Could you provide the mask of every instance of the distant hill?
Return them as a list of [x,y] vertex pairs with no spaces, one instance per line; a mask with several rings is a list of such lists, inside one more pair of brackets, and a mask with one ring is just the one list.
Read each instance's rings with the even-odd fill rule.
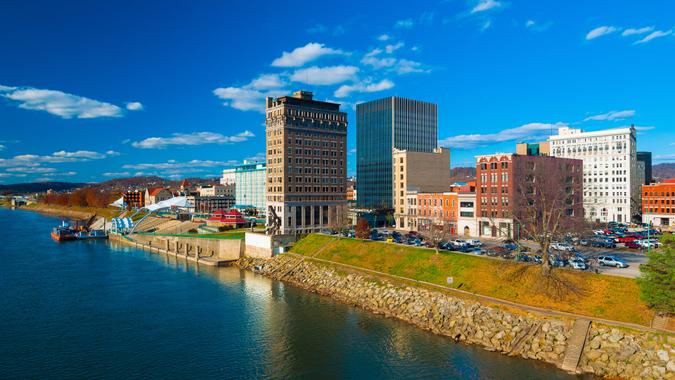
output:
[[50,189],[58,191],[70,190],[86,186],[89,184],[83,183],[57,182],[36,182],[32,183],[20,183],[16,184],[0,185],[0,194],[24,194],[44,192]]
[[451,182],[465,182],[475,180],[476,175],[476,171],[475,167],[457,167],[451,169]]
[[652,166],[652,177],[656,180],[672,179],[675,178],[675,163],[663,163],[657,164]]

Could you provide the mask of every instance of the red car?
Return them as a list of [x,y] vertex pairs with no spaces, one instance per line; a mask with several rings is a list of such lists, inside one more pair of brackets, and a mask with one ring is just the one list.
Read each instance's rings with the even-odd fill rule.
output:
[[635,249],[640,249],[641,247],[641,245],[634,240],[633,241],[629,241],[624,243],[625,247]]
[[623,243],[632,242],[638,239],[634,236],[630,235],[627,235],[625,236],[620,237],[616,240],[620,243]]

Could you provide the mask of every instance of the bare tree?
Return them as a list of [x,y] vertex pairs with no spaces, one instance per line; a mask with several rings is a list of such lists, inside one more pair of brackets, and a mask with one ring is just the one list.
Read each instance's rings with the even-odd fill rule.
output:
[[451,230],[450,226],[447,222],[443,221],[439,221],[438,223],[434,223],[433,221],[429,220],[428,222],[421,225],[418,230],[419,234],[427,241],[433,244],[436,254],[440,253],[439,252],[439,244],[444,241],[448,239],[451,235]]
[[351,227],[351,221],[349,217],[349,209],[347,205],[336,206],[336,214],[329,222],[328,227],[336,231],[339,235],[343,233]]

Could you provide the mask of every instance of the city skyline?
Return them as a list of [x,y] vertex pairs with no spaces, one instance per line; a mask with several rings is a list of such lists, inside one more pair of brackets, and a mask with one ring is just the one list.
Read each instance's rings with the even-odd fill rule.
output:
[[[48,180],[91,182],[140,174],[177,178],[197,176],[219,177],[221,170],[249,159],[265,160],[264,97],[290,95],[295,89],[313,91],[317,99],[340,103],[348,118],[348,175],[356,173],[356,104],[390,96],[413,98],[438,104],[438,146],[451,148],[453,167],[474,165],[474,156],[512,150],[516,142],[542,140],[560,126],[596,130],[636,124],[638,151],[652,151],[655,164],[675,161],[674,116],[669,107],[669,92],[675,82],[670,70],[675,60],[673,25],[669,17],[675,6],[665,1],[651,3],[649,7],[632,1],[606,9],[604,5],[579,2],[540,4],[480,0],[408,5],[405,10],[383,9],[382,4],[347,3],[325,16],[324,6],[301,3],[282,9],[251,3],[182,5],[170,4],[159,9],[145,3],[89,4],[75,2],[61,5],[18,3],[0,5],[6,18],[1,39],[7,58],[0,63],[0,184]],[[282,31],[285,38],[274,38]]]

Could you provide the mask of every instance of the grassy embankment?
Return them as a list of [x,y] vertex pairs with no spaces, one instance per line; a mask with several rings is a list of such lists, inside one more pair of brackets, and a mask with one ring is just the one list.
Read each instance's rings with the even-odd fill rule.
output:
[[[241,228],[219,232],[209,233],[195,233],[173,234],[151,233],[147,233],[154,236],[172,236],[177,237],[200,238],[223,239],[244,239],[246,232],[251,232],[250,228]],[[255,229],[254,232],[259,232],[264,231],[264,229]]]
[[[540,292],[537,283],[538,266],[457,253],[447,253],[435,254],[433,250],[379,242],[365,241],[313,234],[297,242],[290,252],[313,256],[320,248],[326,247],[314,257],[450,287],[521,304],[649,326],[654,314],[639,298],[639,287],[634,279],[568,270],[558,270],[559,274],[582,290],[581,294],[570,294],[563,300],[556,300]],[[447,279],[450,275],[454,280],[452,285],[447,285]]]

